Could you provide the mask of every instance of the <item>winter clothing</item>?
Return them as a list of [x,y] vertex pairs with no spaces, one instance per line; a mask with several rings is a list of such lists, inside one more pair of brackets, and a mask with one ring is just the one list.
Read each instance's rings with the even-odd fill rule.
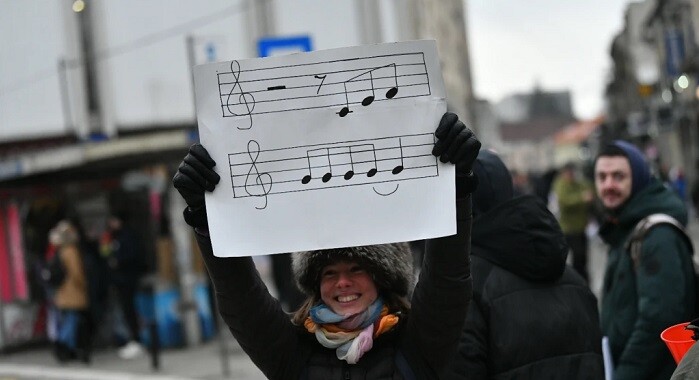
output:
[[87,309],[88,305],[87,284],[83,267],[81,256],[77,246],[73,244],[65,246],[59,248],[57,253],[62,261],[66,270],[66,277],[63,283],[56,290],[54,302],[57,308],[64,309],[82,310]]
[[[455,353],[471,293],[471,282],[469,273],[470,197],[457,201],[457,235],[428,240],[420,278],[413,292],[410,312],[399,315],[397,325],[373,338],[372,346],[355,365],[337,358],[336,350],[327,348],[319,343],[315,334],[309,333],[304,326],[293,325],[276,300],[271,296],[260,278],[250,257],[221,258],[213,256],[210,238],[200,229],[196,237],[215,288],[221,315],[240,345],[269,379],[404,379],[411,375],[418,379],[437,379],[447,360]],[[306,265],[296,264],[299,282],[311,294],[317,292],[316,286],[306,284],[306,279],[313,277],[315,264],[323,260],[323,252],[307,256]],[[392,290],[394,284],[382,285],[382,276],[396,276],[399,292],[404,294],[409,280],[401,276],[403,270],[382,266],[376,281],[379,292]],[[374,246],[378,253],[383,248]]]
[[355,262],[374,275],[374,280],[378,288],[393,292],[400,296],[407,296],[409,290],[413,285],[412,253],[407,243],[388,244],[313,251],[295,253],[292,258],[292,269],[299,287],[306,295],[319,296],[320,273],[325,266],[333,262],[341,261],[345,259],[351,262]]
[[[340,261],[332,261],[333,265],[350,267],[348,280],[342,272],[333,284],[333,274],[320,280],[319,267],[329,256],[330,252],[306,253],[297,263],[298,282],[310,296],[294,317],[293,322],[267,290],[250,257],[215,258],[208,234],[204,198],[205,191],[213,191],[221,177],[212,169],[216,164],[204,148],[197,144],[192,146],[173,179],[173,184],[188,204],[183,214],[186,222],[195,228],[197,241],[214,286],[221,315],[240,345],[269,379],[438,379],[448,360],[456,352],[459,333],[463,326],[471,294],[470,263],[471,192],[475,189],[476,182],[471,170],[481,144],[453,113],[444,113],[434,134],[437,140],[431,153],[444,163],[449,162],[456,166],[455,192],[456,196],[456,235],[427,240],[420,278],[412,293],[411,306],[403,295],[409,292],[412,271],[405,272],[413,258],[390,245],[339,249]],[[347,310],[350,316],[344,316],[331,305],[323,306],[343,297],[328,295],[330,287],[336,290],[345,287],[358,286],[359,300],[386,302],[377,317],[378,305],[349,304]],[[389,247],[387,258],[377,255]],[[352,263],[342,263],[343,256],[352,258]],[[318,300],[321,284],[324,292]]]
[[630,234],[637,223],[644,217],[654,213],[666,213],[686,225],[687,211],[681,200],[654,177],[641,191],[634,195],[601,225],[600,236],[609,246],[609,254],[604,279],[601,309],[601,323],[603,335],[608,336],[615,367],[614,380],[668,379],[675,368],[675,364],[667,348],[658,336],[667,327],[691,319],[694,313],[695,295],[691,250],[679,232],[669,225],[660,225],[652,228],[643,241],[639,265],[635,266],[626,246]]
[[56,358],[60,361],[64,361],[79,357],[82,361],[89,362],[90,343],[88,309],[89,305],[88,288],[82,257],[79,246],[78,230],[66,221],[61,221],[50,232],[50,241],[57,249],[56,254],[63,264],[65,271],[65,278],[54,294],[53,303],[56,309],[56,332],[54,346]]
[[[554,183],[554,190],[558,202],[559,210],[559,220],[560,226],[565,235],[568,244],[571,249],[573,256],[573,267],[584,279],[588,280],[587,261],[588,241],[586,231],[585,232],[588,221],[590,208],[590,198],[586,199],[586,195],[591,197],[592,189],[589,183],[573,178],[569,179],[559,176]],[[564,170],[575,170],[572,168],[568,168]]]
[[140,280],[144,272],[143,255],[138,237],[132,229],[123,225],[122,219],[116,219],[116,225],[110,228],[108,241],[103,243],[110,271],[110,279],[116,291],[117,299],[123,313],[129,332],[129,342],[133,347],[140,338],[140,328],[135,305],[135,300]]
[[565,234],[578,233],[584,233],[588,222],[590,202],[583,197],[586,192],[591,194],[592,189],[589,183],[577,180],[567,181],[559,176],[554,183],[554,190],[558,202],[560,213],[559,223],[562,230]]
[[622,140],[616,140],[611,144],[621,149],[628,160],[631,168],[632,180],[632,187],[631,192],[632,196],[645,188],[651,182],[651,176],[649,167],[641,151],[632,144]]
[[514,194],[512,178],[510,173],[498,156],[494,153],[487,150],[481,150],[475,163],[473,169],[474,175],[478,178],[479,184],[478,188],[473,192],[473,199],[479,200],[473,204],[473,214],[475,218],[491,209],[495,206],[504,201],[512,198]]
[[[446,379],[567,379],[600,379],[604,378],[600,331],[596,298],[581,277],[566,265],[568,246],[556,220],[540,199],[530,194],[513,198],[510,191],[508,195],[492,197],[489,193],[488,208],[474,220],[472,232],[472,273],[474,281],[473,302],[469,309],[457,356],[451,364]],[[482,151],[476,165],[494,170],[479,179],[479,187],[489,182],[484,188],[503,188],[508,176],[501,172],[508,171],[498,157]],[[481,200],[474,195],[474,206]]]

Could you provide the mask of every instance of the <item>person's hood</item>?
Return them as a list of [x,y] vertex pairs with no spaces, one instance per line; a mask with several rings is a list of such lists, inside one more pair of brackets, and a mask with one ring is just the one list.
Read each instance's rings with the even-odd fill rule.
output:
[[663,213],[671,216],[686,226],[688,220],[687,211],[683,201],[678,197],[674,191],[668,188],[654,176],[645,187],[640,192],[635,194],[619,209],[607,216],[607,220],[602,225],[599,231],[600,235],[605,242],[612,245],[617,245],[625,239],[629,231],[643,218],[651,214],[658,213]]
[[650,168],[642,152],[634,145],[628,142],[621,140],[616,140],[611,144],[621,149],[624,153],[629,163],[631,169],[632,185],[632,189],[631,194],[634,195],[646,188],[650,183],[652,178]]
[[489,261],[494,264],[529,280],[547,282],[557,280],[564,272],[569,248],[557,220],[542,201],[531,195],[523,195],[500,204],[474,219],[472,230],[472,253]]
[[479,152],[476,162],[474,164],[473,171],[478,180],[478,186],[472,196],[472,208],[474,217],[481,215],[497,205],[510,199],[513,197],[513,187],[512,178],[508,169],[496,154],[486,149]]

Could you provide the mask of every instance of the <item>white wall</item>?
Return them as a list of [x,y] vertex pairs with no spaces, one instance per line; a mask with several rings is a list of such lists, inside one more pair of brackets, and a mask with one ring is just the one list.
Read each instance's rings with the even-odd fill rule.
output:
[[[0,142],[13,140],[75,133],[82,138],[95,131],[113,135],[120,131],[195,123],[190,65],[187,48],[187,37],[193,37],[198,64],[206,61],[205,47],[211,43],[216,47],[215,60],[245,59],[255,57],[257,40],[251,2],[260,0],[114,0],[87,1],[86,5],[91,8],[94,29],[92,34],[96,50],[98,90],[102,119],[96,121],[97,128],[88,125],[84,86],[83,66],[78,64],[68,70],[70,113],[64,114],[59,84],[58,59],[64,57],[76,60],[80,54],[76,15],[71,10],[72,0],[0,0],[0,136]],[[269,0],[273,11],[270,22],[277,36],[310,35],[315,50],[364,44],[362,25],[366,25],[367,13],[376,10],[383,40],[394,40],[399,34],[398,28],[405,28],[392,13],[405,2],[398,0],[382,0],[379,6],[368,7],[355,0],[335,0],[328,2],[309,0]]]
[[62,2],[53,0],[42,0],[24,1],[0,0],[0,141],[15,140],[21,138],[65,134],[67,130],[61,99],[58,70],[58,60],[67,53],[66,35],[60,10]]

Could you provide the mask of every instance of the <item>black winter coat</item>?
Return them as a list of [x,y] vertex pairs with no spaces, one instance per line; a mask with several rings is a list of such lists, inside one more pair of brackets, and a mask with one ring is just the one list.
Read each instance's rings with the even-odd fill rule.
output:
[[557,221],[542,202],[533,196],[521,196],[500,204],[474,220],[472,239],[472,273],[474,284],[473,297],[459,348],[459,355],[450,368],[448,379],[484,380],[489,379],[527,380],[556,379],[567,380],[586,379],[595,380],[604,379],[600,326],[596,299],[582,278],[565,264],[568,248]]
[[214,286],[221,315],[242,348],[269,379],[350,380],[381,380],[414,378],[419,379],[437,379],[449,360],[456,352],[471,295],[471,283],[469,263],[469,245],[471,220],[470,197],[457,202],[457,235],[427,240],[421,275],[413,292],[410,315],[402,315],[398,326],[376,338],[372,349],[365,353],[357,364],[351,365],[338,359],[334,350],[323,347],[301,326],[294,326],[276,299],[269,294],[250,257],[221,258],[213,256],[210,239],[204,234],[197,232],[196,237]]

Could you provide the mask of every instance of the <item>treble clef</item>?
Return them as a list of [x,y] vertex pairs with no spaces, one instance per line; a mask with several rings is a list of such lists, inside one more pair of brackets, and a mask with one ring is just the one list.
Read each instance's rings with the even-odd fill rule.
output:
[[[237,127],[241,130],[246,130],[252,128],[252,112],[255,106],[255,99],[252,94],[244,91],[240,83],[241,69],[239,62],[234,60],[230,63],[231,72],[235,79],[233,86],[228,94],[226,101],[226,107],[229,113],[236,116],[249,116],[249,125],[246,127]],[[231,98],[234,94],[238,94],[237,101],[231,102]],[[240,112],[235,112],[235,108],[240,108]],[[245,110],[242,109],[241,105],[244,105]]]
[[[264,197],[264,205],[261,207],[254,207],[257,209],[264,209],[267,205],[267,196],[270,192],[272,188],[272,176],[268,173],[259,173],[256,163],[260,152],[260,145],[254,140],[249,140],[247,147],[247,152],[251,160],[251,165],[246,178],[245,185],[245,189],[249,196]],[[249,183],[251,176],[255,178],[254,185]],[[261,191],[255,187],[261,187]],[[249,187],[254,187],[254,189],[250,189]]]

